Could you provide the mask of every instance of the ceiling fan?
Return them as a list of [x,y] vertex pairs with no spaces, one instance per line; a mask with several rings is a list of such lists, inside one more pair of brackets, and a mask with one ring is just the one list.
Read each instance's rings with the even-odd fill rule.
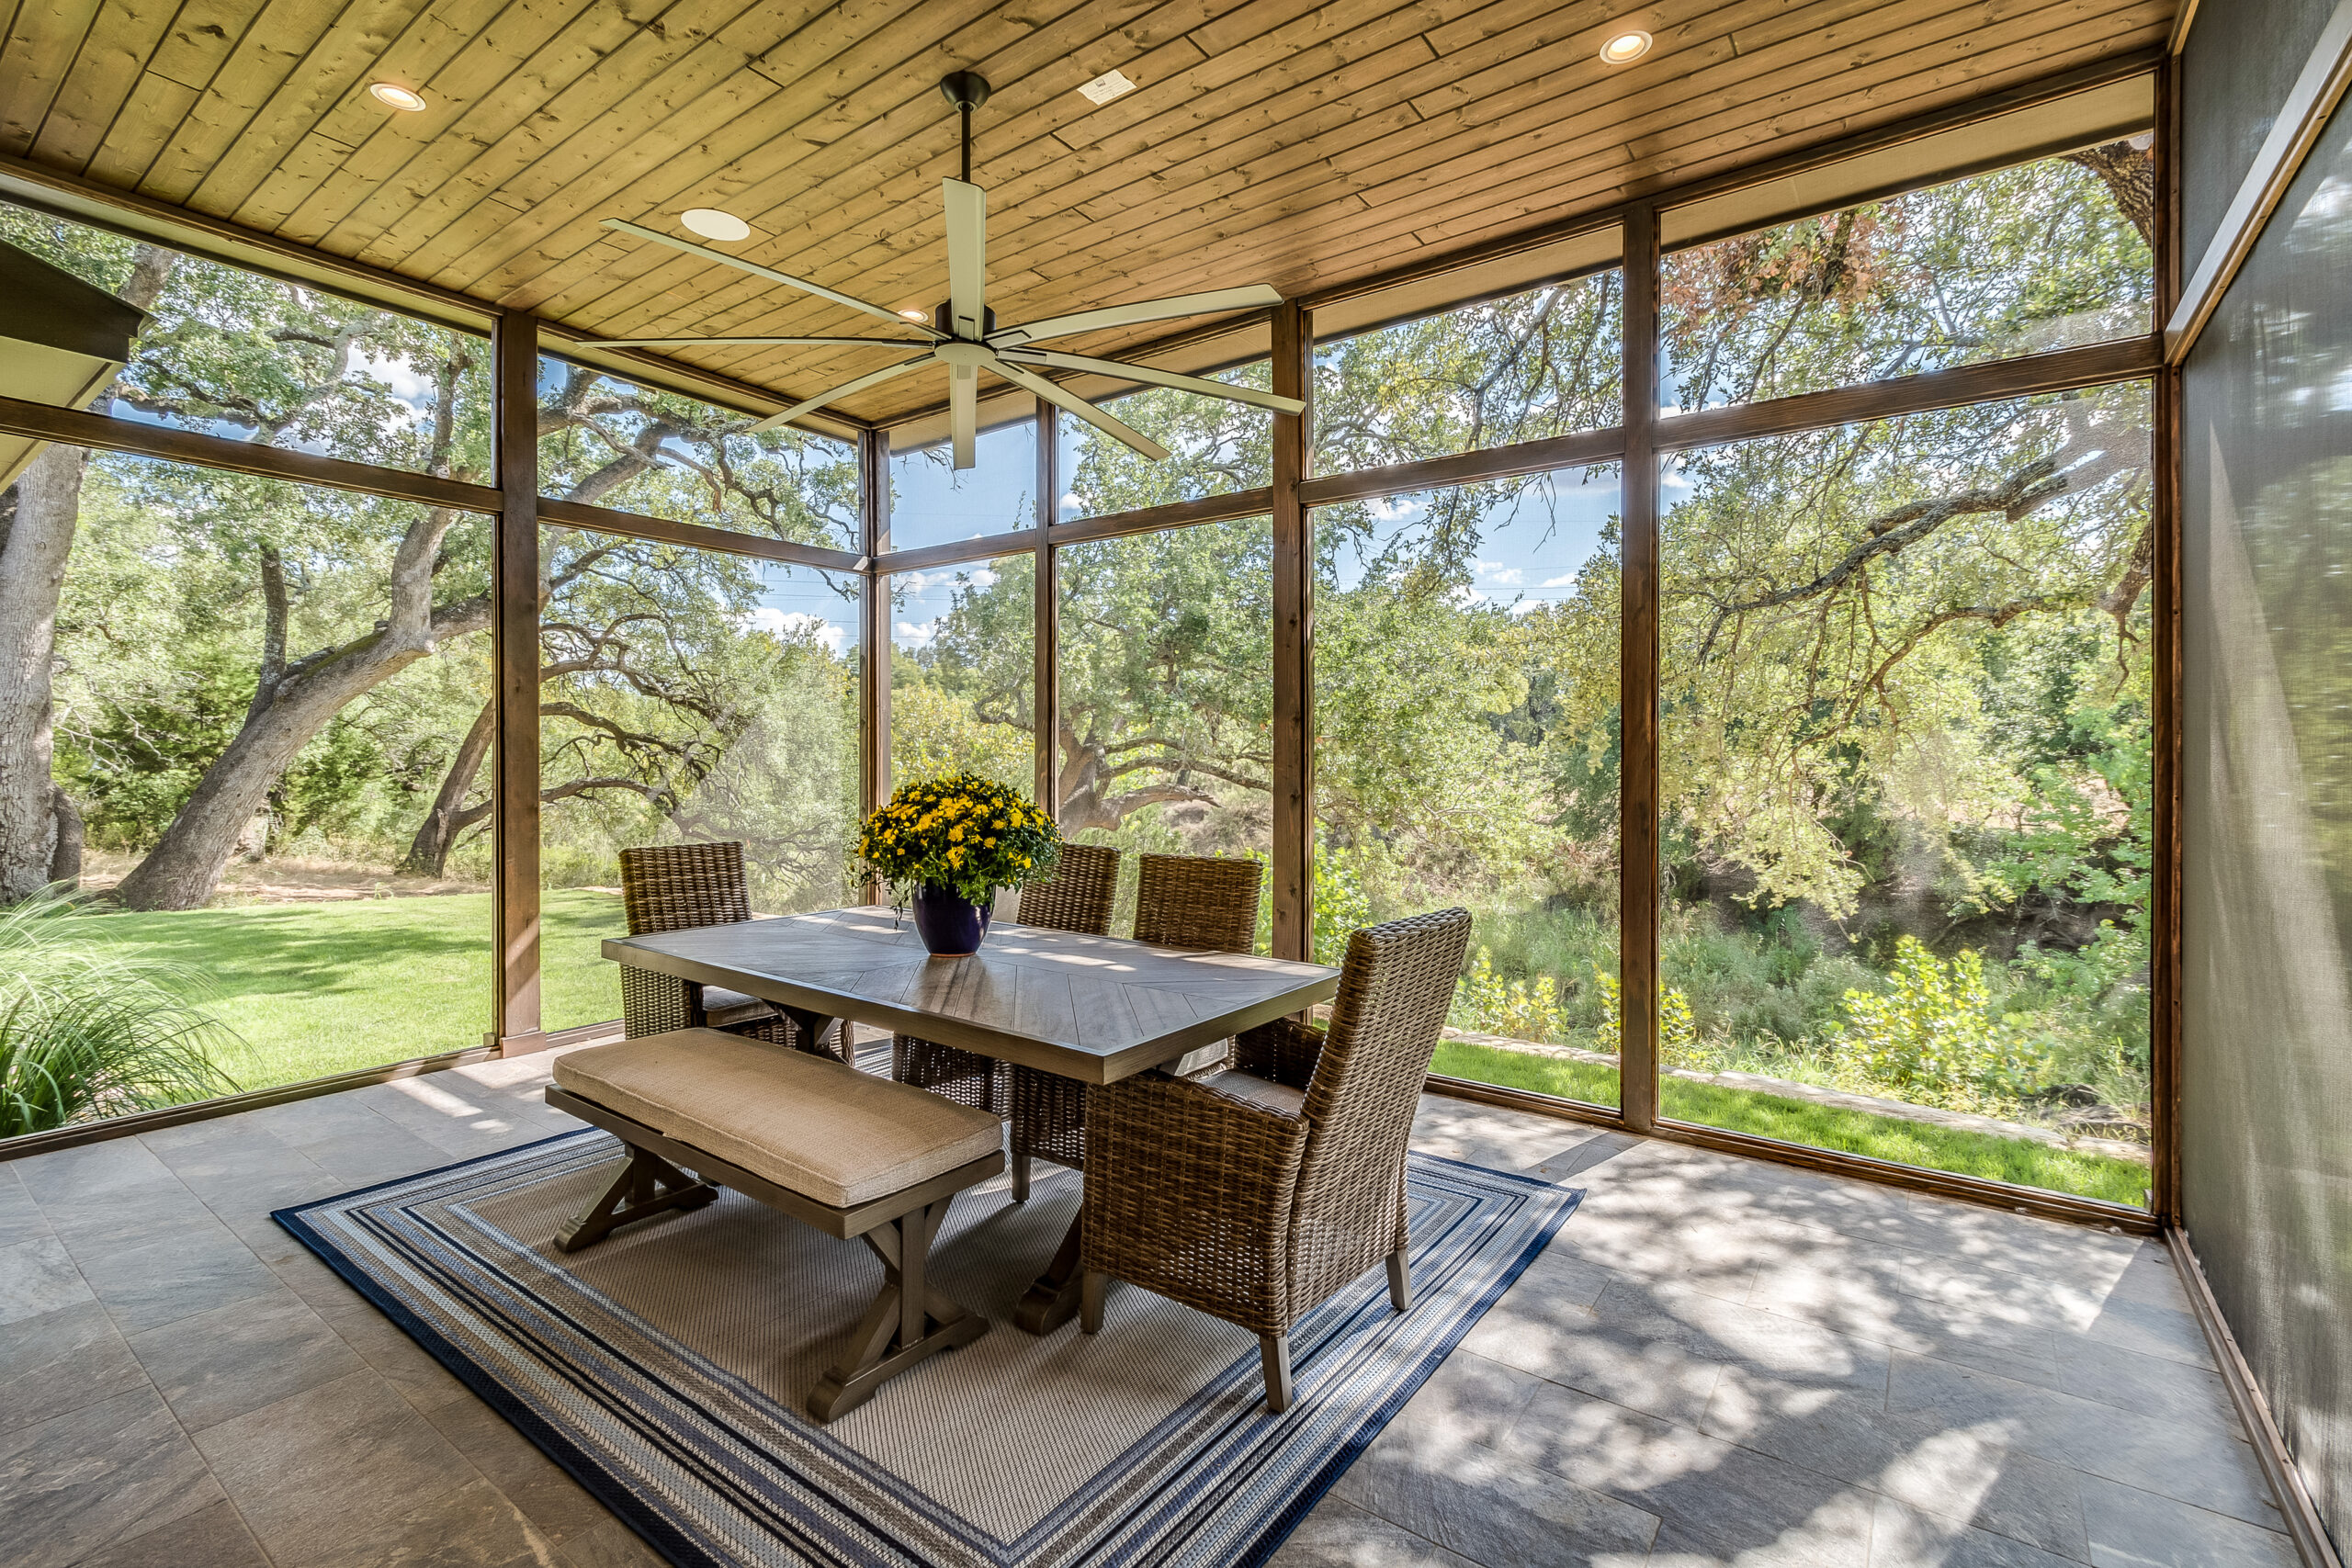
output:
[[1149,367],[1031,346],[1043,341],[1125,325],[1280,304],[1279,291],[1262,284],[1099,308],[1001,328],[986,303],[985,192],[971,182],[971,116],[990,96],[990,84],[973,72],[956,72],[942,79],[941,91],[962,115],[962,178],[944,178],[950,296],[926,322],[802,278],[618,219],[606,219],[605,226],[802,290],[876,317],[919,337],[664,336],[594,340],[584,346],[806,345],[873,345],[920,349],[920,353],[792,405],[750,427],[754,431],[772,429],[842,398],[936,363],[948,367],[953,468],[975,467],[978,372],[984,368],[1075,415],[1151,459],[1164,459],[1169,452],[1156,441],[1037,373],[1039,367],[1084,371],[1224,399],[1294,415],[1305,410],[1300,400]]

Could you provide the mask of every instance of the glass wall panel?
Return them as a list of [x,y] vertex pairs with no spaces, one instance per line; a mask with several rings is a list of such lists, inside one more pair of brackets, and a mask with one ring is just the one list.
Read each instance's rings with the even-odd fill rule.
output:
[[1504,446],[1618,424],[1622,422],[1622,273],[1612,269],[1342,338],[1319,340],[1315,354],[1313,472],[1325,475]]
[[149,312],[130,362],[109,386],[87,389],[77,373],[62,383],[50,379],[63,365],[40,363],[49,350],[16,344],[0,392],[53,403],[74,398],[116,417],[481,482],[490,464],[490,355],[486,338],[0,202],[0,241]]
[[2148,1179],[2150,818],[2149,389],[2135,383],[2048,399],[2001,402],[1823,430],[1688,454],[1666,472],[1661,594],[1663,1111],[1681,1120],[2138,1205]]
[[891,761],[893,784],[959,771],[977,772],[1031,796],[1035,792],[1035,556],[1027,553],[928,572],[903,572],[890,575],[893,652],[891,662]]
[[540,484],[542,494],[655,517],[800,543],[846,549],[859,548],[859,464],[854,445],[790,427],[750,434],[755,418],[678,394],[630,382],[590,367],[544,355],[539,361]]
[[[488,694],[490,520],[165,462],[50,447],[0,500],[0,529],[14,561],[55,550],[64,567],[61,584],[14,576],[0,629],[11,667],[46,676],[45,702],[0,708],[6,756],[35,759],[36,775],[0,777],[0,854],[14,907],[0,915],[0,1136],[481,1044],[492,1015],[491,854],[485,840],[434,864],[418,863],[414,845],[437,779]],[[411,591],[395,591],[395,564],[431,563]]]
[[[1059,484],[1057,515],[1065,522],[1267,486],[1271,484],[1272,413],[1250,405],[1171,389],[1149,388],[1098,405],[1131,427],[1160,443],[1170,452],[1167,460],[1151,460],[1068,412],[1057,413]],[[1204,375],[1205,379],[1270,390],[1271,365],[1262,360]]]
[[[1256,518],[1078,545],[1058,550],[1061,692],[1057,817],[1064,832],[1078,841],[1114,845],[1126,852],[1113,931],[1132,930],[1136,852],[1266,857],[1271,850],[1272,532],[1268,519]],[[1265,908],[1261,903],[1260,951],[1267,950]]]
[[[858,576],[549,526],[540,536],[552,595],[541,615],[542,1025],[553,1031],[620,1016],[618,967],[601,957],[601,940],[625,931],[616,852],[624,846],[741,840],[753,911],[766,915],[834,907],[854,899],[848,867],[858,815]],[[465,795],[469,810],[485,811],[486,773]]]
[[[2335,1541],[2352,1542],[2352,1339],[2343,1315],[2352,1294],[2352,469],[2346,432],[2352,390],[2352,111],[2338,108],[2185,363],[2182,385],[2182,819],[2180,1162],[2184,1220],[2217,1300]],[[2285,46],[2266,28],[2212,28],[2251,52]]]
[[1317,574],[1316,606],[1314,953],[1319,962],[1340,963],[1349,932],[1361,925],[1460,904],[1475,912],[1471,956],[1433,1072],[1611,1106],[1617,1104],[1620,580],[1618,474],[1613,464],[1321,508],[1315,513]]
[[2150,136],[2145,136],[1911,192],[1668,254],[1661,274],[1660,404],[1671,412],[1747,402],[2134,336],[2153,330],[2153,243],[2155,177]]
[[894,442],[889,452],[888,536],[883,549],[908,549],[1013,531],[1036,525],[1037,425],[1032,418],[979,433],[976,440],[976,467],[957,473],[952,467],[952,449],[946,441],[902,449]]

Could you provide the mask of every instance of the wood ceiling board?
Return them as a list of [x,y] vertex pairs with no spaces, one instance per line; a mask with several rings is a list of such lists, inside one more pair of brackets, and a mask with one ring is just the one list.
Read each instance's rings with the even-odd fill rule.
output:
[[[723,0],[623,11],[610,0],[516,0],[484,17],[440,0],[196,0],[160,33],[136,0],[92,10],[24,9],[0,51],[0,129],[26,121],[36,101],[73,104],[22,130],[35,156],[196,197],[196,205],[490,300],[535,307],[589,333],[852,329],[850,314],[680,256],[639,257],[595,228],[605,214],[667,220],[688,200],[727,206],[772,235],[755,257],[891,305],[944,292],[935,181],[953,157],[954,124],[933,85],[947,65],[976,66],[1001,88],[978,124],[979,173],[991,193],[992,290],[1005,321],[1249,276],[1311,290],[1394,268],[1417,254],[1732,165],[1779,141],[1820,141],[2132,44],[2171,0],[1680,0],[1641,14],[1659,47],[1636,67],[1610,72],[1589,57],[1616,17],[1600,4],[1267,0],[1043,0],[1031,11],[944,0],[899,9],[876,0],[791,16]],[[701,358],[779,396],[820,389],[864,365],[854,352],[817,359],[779,351]],[[359,95],[405,51],[434,109],[391,116]],[[1091,109],[1071,91],[1081,75],[1114,64],[1143,83],[1137,94]],[[934,400],[911,377],[849,404],[850,415],[890,416]],[[1117,356],[1142,335],[1067,346]]]
[[35,146],[46,117],[101,9],[97,0],[72,0],[61,6],[28,2],[18,6],[6,37],[6,58],[9,71],[5,104],[0,104],[0,149],[19,155]]

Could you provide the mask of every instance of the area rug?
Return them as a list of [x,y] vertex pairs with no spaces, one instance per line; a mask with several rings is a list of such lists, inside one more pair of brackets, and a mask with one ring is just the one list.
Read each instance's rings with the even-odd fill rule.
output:
[[1132,1287],[1112,1286],[1102,1332],[1028,1336],[1010,1322],[1011,1309],[1074,1214],[1081,1189],[1075,1172],[1041,1179],[1025,1205],[1009,1202],[1001,1180],[958,1199],[933,1252],[932,1280],[995,1324],[980,1341],[922,1364],[827,1427],[807,1417],[803,1404],[878,1287],[881,1267],[864,1245],[828,1238],[730,1190],[705,1209],[657,1216],[568,1258],[549,1239],[609,1179],[621,1145],[592,1128],[277,1213],[280,1222],[680,1568],[817,1564],[961,1568],[1222,1568],[1262,1562],[1555,1233],[1582,1196],[1536,1179],[1414,1154],[1408,1173],[1416,1306],[1396,1314],[1378,1269],[1309,1314],[1293,1333],[1297,1399],[1280,1417],[1264,1412],[1254,1336]]

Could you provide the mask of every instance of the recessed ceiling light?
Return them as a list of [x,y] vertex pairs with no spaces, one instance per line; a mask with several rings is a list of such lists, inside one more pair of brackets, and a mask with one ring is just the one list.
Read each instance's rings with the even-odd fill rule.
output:
[[370,85],[368,90],[378,101],[394,109],[408,112],[423,111],[427,106],[425,98],[413,89],[390,82],[379,81]]
[[1649,33],[1636,29],[1623,32],[1610,39],[1600,49],[1599,57],[1604,64],[1620,65],[1630,63],[1646,54],[1652,47],[1653,39]]
[[1096,106],[1102,106],[1136,89],[1136,85],[1115,69],[1092,79],[1078,87],[1080,94]]
[[689,231],[706,239],[722,242],[739,242],[748,238],[752,231],[745,221],[723,210],[705,208],[684,209],[680,220]]
[[898,315],[911,321],[922,322],[930,319],[928,313],[920,310],[909,308],[899,310]]

